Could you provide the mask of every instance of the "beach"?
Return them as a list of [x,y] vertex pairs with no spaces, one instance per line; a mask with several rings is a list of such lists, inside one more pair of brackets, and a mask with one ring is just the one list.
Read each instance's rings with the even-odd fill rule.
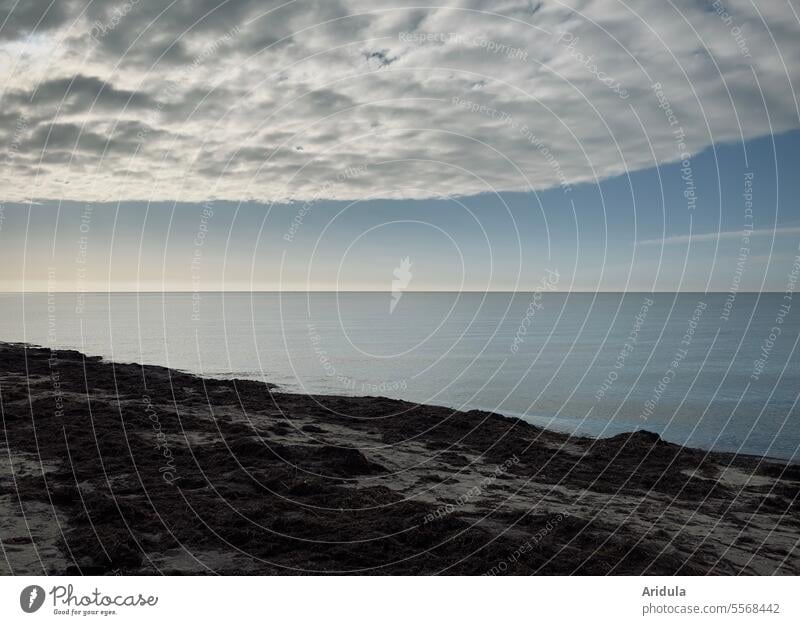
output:
[[0,342],[0,397],[4,429],[0,449],[0,504],[3,574],[459,574],[472,575],[799,574],[800,466],[775,459],[685,448],[644,430],[597,439],[549,431],[518,419],[481,411],[465,412],[380,397],[313,396],[289,393],[267,382],[205,378],[165,367],[111,362],[73,352]]

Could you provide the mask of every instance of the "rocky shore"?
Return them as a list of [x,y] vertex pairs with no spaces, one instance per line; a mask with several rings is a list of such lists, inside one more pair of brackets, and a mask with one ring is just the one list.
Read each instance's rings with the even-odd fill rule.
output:
[[377,397],[301,396],[253,381],[207,379],[161,367],[113,363],[75,353],[0,342],[0,402],[3,430],[0,446],[0,572],[4,574],[553,574],[800,574],[800,466],[769,459],[709,452],[672,445],[645,431],[603,439],[570,437],[496,414],[414,404]]

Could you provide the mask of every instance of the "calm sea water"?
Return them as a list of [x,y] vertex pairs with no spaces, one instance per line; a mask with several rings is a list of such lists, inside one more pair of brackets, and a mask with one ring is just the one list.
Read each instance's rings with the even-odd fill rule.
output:
[[0,294],[0,339],[75,349],[119,362],[158,364],[211,376],[259,379],[276,383],[288,391],[321,394],[381,395],[460,408],[479,408],[517,416],[550,428],[601,436],[638,429],[658,431],[665,439],[700,447],[789,458],[800,456],[800,416],[797,403],[800,390],[800,315],[781,294],[738,294],[732,304],[725,294],[546,294],[404,293],[392,312],[390,293],[336,293],[68,294]]

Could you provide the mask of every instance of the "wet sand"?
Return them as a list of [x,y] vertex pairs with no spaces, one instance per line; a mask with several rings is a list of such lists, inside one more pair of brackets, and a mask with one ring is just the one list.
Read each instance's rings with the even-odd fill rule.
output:
[[484,412],[462,412],[376,397],[308,396],[284,393],[272,385],[250,381],[208,379],[160,367],[112,363],[73,352],[0,343],[0,398],[4,431],[0,446],[0,574],[248,574],[343,573],[396,574],[800,574],[800,466],[775,460],[683,448],[644,431],[603,439],[574,437],[544,430],[520,420]]

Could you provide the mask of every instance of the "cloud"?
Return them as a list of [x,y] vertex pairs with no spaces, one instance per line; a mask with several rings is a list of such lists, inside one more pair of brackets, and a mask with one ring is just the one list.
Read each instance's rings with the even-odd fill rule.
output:
[[[679,1],[628,6],[613,0],[585,0],[573,3],[465,0],[426,10],[409,1],[380,6],[366,0],[267,2],[252,0],[180,0],[171,4],[123,0],[86,2],[2,2],[6,23],[0,30],[3,140],[8,141],[19,115],[28,120],[12,168],[17,176],[31,176],[30,184],[0,182],[0,197],[10,201],[31,197],[93,200],[114,193],[130,199],[202,200],[212,198],[275,201],[313,197],[322,187],[335,199],[440,197],[561,187],[568,193],[572,186],[689,157],[716,143],[739,141],[799,127],[796,88],[800,82],[800,24],[789,3]],[[369,164],[370,176],[324,185],[345,170]],[[56,130],[43,157],[44,139]]]
[[[715,242],[718,240],[741,240],[745,234],[741,229],[737,231],[725,231],[686,235],[675,235],[662,238],[643,240],[636,242],[636,246],[641,246],[682,245],[690,243],[696,243]],[[800,234],[800,226],[789,226],[786,227],[755,229],[750,232],[747,236],[751,238],[756,237],[776,237]]]
[[88,131],[75,124],[66,123],[40,126],[23,145],[24,150],[36,154],[46,151],[85,152],[96,154],[101,154],[114,151],[127,152],[135,147],[135,142],[129,137],[117,137],[107,136],[94,132]]
[[60,114],[77,113],[90,113],[98,109],[118,113],[125,109],[135,110],[155,105],[145,92],[120,89],[96,77],[78,74],[70,77],[44,81],[29,90],[19,90],[10,92],[5,99],[8,103],[22,107],[37,109],[56,107]]
[[7,39],[13,40],[26,36],[33,32],[49,31],[66,23],[70,14],[75,8],[75,4],[68,1],[36,0],[0,0],[0,22],[3,26],[0,30],[0,40]]

